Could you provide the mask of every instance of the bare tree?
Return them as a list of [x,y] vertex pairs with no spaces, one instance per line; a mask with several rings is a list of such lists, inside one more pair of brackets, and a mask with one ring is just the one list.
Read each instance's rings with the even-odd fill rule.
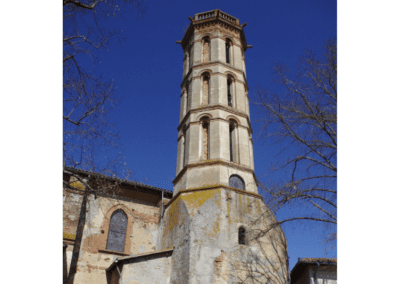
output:
[[275,64],[274,71],[278,85],[278,91],[272,91],[259,88],[256,92],[256,105],[261,114],[258,122],[262,128],[259,136],[263,137],[270,141],[279,149],[277,163],[271,167],[271,173],[277,173],[278,178],[260,178],[260,187],[267,192],[267,205],[275,213],[281,208],[289,206],[299,206],[303,209],[307,209],[308,214],[292,216],[278,222],[278,224],[299,220],[319,222],[326,225],[330,232],[326,237],[327,241],[336,241],[337,207],[337,91],[337,51],[336,38],[327,41],[323,48],[324,54],[318,57],[314,51],[307,51],[297,68],[297,74],[293,75],[282,64]]
[[73,283],[79,256],[86,216],[87,199],[90,194],[99,195],[118,193],[118,182],[112,182],[100,178],[81,174],[82,172],[73,170],[76,168],[128,179],[130,174],[124,163],[122,154],[119,150],[117,135],[108,121],[108,114],[116,105],[115,88],[112,80],[107,79],[91,70],[96,58],[97,51],[106,48],[112,38],[121,40],[121,34],[117,31],[110,28],[109,21],[135,9],[143,14],[143,0],[63,0],[63,123],[63,156],[64,160],[63,167],[64,175],[71,176],[77,182],[64,181],[64,189],[80,190],[84,188],[83,197],[73,253],[67,283]]
[[115,171],[110,170],[111,165],[115,168],[122,160],[122,156],[114,155],[105,159],[104,153],[109,147],[118,149],[117,136],[112,126],[107,120],[109,112],[116,106],[115,87],[112,80],[107,79],[91,70],[96,59],[96,55],[99,50],[106,48],[112,38],[120,40],[122,38],[120,33],[114,29],[110,29],[109,19],[114,18],[132,10],[131,8],[136,8],[141,14],[143,10],[143,0],[63,0],[63,17],[64,21],[63,34],[63,103],[64,139],[63,146],[64,166],[78,167],[82,169],[104,172],[114,175]]

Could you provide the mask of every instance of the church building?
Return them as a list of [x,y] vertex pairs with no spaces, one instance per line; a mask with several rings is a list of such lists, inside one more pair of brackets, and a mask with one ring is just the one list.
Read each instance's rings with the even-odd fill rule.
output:
[[[88,178],[95,177],[116,184],[118,189],[99,196],[88,195],[86,218],[74,283],[124,284],[133,283],[185,284],[232,283],[289,283],[286,238],[279,226],[270,227],[276,220],[259,194],[254,168],[252,132],[250,120],[248,90],[245,63],[245,51],[252,46],[247,44],[244,32],[245,23],[240,24],[238,19],[219,10],[214,10],[194,15],[182,40],[177,42],[182,46],[184,57],[180,99],[181,105],[178,129],[176,177],[173,181],[173,192],[143,184],[70,168],[71,173],[78,173]],[[84,187],[71,175],[66,174],[63,181],[76,186],[64,188],[64,270],[67,278],[75,240]]]

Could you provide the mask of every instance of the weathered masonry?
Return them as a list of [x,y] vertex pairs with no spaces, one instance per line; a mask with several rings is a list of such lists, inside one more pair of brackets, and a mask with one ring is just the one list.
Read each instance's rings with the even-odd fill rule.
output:
[[[153,192],[152,197],[145,195],[141,186],[137,186],[130,191],[131,200],[123,199],[123,205],[101,206],[93,199],[87,212],[92,227],[85,227],[83,253],[75,283],[105,283],[109,284],[148,283],[198,284],[211,283],[288,283],[287,249],[285,236],[279,226],[268,227],[276,220],[259,195],[254,169],[252,131],[250,122],[248,90],[244,55],[248,47],[243,29],[246,23],[241,25],[238,19],[218,10],[195,14],[180,44],[184,52],[180,118],[178,128],[178,144],[177,165],[173,193],[154,188],[147,188],[147,193]],[[116,199],[121,200],[118,193]]]
[[[136,256],[145,253],[154,252],[160,249],[160,225],[161,201],[165,206],[172,197],[172,192],[155,187],[131,181],[118,179],[72,168],[66,170],[85,178],[94,188],[99,181],[104,185],[108,186],[107,190],[101,194],[97,194],[96,199],[93,195],[89,195],[86,210],[86,219],[74,283],[108,283],[106,277],[106,269],[119,257],[135,255]],[[64,186],[63,195],[63,206],[64,280],[64,284],[70,267],[73,248],[76,240],[76,234],[82,202],[85,187],[71,175],[65,174],[63,181],[71,186]]]

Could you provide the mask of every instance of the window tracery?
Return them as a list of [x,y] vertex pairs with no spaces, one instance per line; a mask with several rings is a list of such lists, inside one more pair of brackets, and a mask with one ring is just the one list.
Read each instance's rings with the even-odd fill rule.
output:
[[243,180],[240,176],[236,175],[231,175],[229,179],[229,186],[235,188],[242,190],[245,190],[245,184]]

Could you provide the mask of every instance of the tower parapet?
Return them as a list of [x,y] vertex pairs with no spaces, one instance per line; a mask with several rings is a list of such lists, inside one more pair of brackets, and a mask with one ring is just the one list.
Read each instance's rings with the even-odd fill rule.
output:
[[180,44],[184,51],[183,77],[181,85],[181,97],[180,122],[178,128],[178,148],[176,177],[174,182],[174,196],[181,190],[219,184],[257,193],[257,186],[254,170],[252,131],[250,121],[248,91],[245,64],[245,52],[248,47],[243,29],[245,24],[241,25],[238,19],[219,10],[214,10],[196,14],[194,18],[190,18],[191,22]]

